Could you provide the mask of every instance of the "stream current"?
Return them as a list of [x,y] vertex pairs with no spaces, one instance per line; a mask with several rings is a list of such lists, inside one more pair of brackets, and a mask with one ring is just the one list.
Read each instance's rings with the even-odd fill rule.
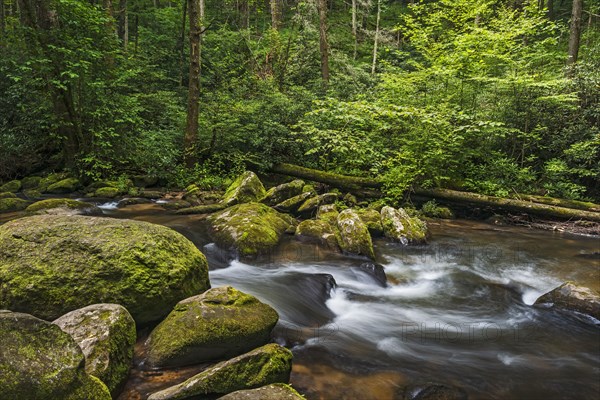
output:
[[380,240],[374,242],[377,262],[384,266],[388,281],[385,287],[361,265],[365,260],[327,252],[315,245],[299,242],[288,236],[270,255],[251,262],[232,260],[209,240],[201,217],[167,215],[150,205],[105,211],[112,217],[139,219],[169,226],[192,240],[208,257],[212,287],[230,285],[255,296],[274,307],[281,317],[273,335],[276,341],[291,348],[295,355],[291,383],[309,399],[401,399],[405,390],[417,392],[422,385],[433,383],[462,387],[471,399],[600,399],[600,321],[575,313],[532,307],[538,296],[569,280],[600,291],[600,260],[590,255],[600,250],[600,241],[596,238],[457,220],[430,222],[432,240],[425,246],[405,246]]

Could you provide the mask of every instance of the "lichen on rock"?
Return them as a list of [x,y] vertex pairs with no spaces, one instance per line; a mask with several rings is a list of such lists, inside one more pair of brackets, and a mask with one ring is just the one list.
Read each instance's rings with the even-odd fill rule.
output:
[[266,192],[262,183],[255,173],[250,171],[246,171],[235,180],[227,189],[223,197],[223,203],[229,206],[239,204],[259,201],[265,196]]
[[337,221],[337,226],[340,232],[341,237],[340,246],[343,252],[353,254],[366,256],[371,259],[375,259],[372,240],[367,227],[356,212],[352,209],[346,209],[339,214]]
[[270,206],[273,206],[302,193],[302,190],[306,182],[298,179],[290,182],[279,185],[271,188],[267,191],[265,197],[260,201]]
[[178,303],[170,314],[151,333],[148,340],[148,349],[147,364],[152,367],[176,367],[235,356],[270,342],[271,332],[278,320],[278,314],[272,307],[261,302],[255,297],[239,291],[231,286],[210,289],[203,294],[186,299]]
[[415,244],[426,243],[428,235],[428,231],[426,223],[418,218],[409,216],[407,212],[403,209],[396,209],[386,206],[381,209],[381,223],[383,227],[384,234],[386,238],[406,244]]

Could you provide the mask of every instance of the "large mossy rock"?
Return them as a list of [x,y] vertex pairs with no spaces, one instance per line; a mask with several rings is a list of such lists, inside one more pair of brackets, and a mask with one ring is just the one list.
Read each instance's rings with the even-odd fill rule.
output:
[[81,187],[79,180],[76,178],[67,178],[51,184],[45,189],[46,192],[56,194],[65,194],[74,192]]
[[101,380],[115,397],[123,386],[128,377],[133,358],[134,347],[136,340],[136,325],[130,313],[122,306],[115,304],[96,304],[65,314],[53,322],[72,337],[82,350],[85,357],[85,371]]
[[286,200],[298,195],[302,193],[305,182],[298,179],[291,182],[282,184],[269,189],[264,197],[261,202],[262,202],[270,206],[274,206]]
[[572,282],[566,282],[553,290],[543,295],[536,300],[535,305],[549,305],[556,308],[579,312],[593,317],[600,320],[600,295],[588,288],[582,287],[577,285]]
[[104,303],[117,303],[127,308],[139,325],[165,317],[178,301],[202,292],[209,288],[208,269],[205,257],[192,243],[180,234],[168,228],[146,222],[93,217],[41,215],[14,220],[0,226],[0,307],[33,314],[44,319],[53,320],[68,312],[91,304]]
[[261,201],[260,200],[265,196],[266,192],[262,183],[255,173],[250,171],[246,171],[235,180],[229,187],[223,197],[223,203],[229,206],[237,204]]
[[17,180],[13,180],[6,183],[2,185],[0,185],[0,193],[3,192],[16,192],[20,190],[22,186],[21,181]]
[[367,227],[358,214],[352,209],[346,209],[339,214],[337,220],[337,226],[340,232],[341,237],[340,244],[342,251],[346,253],[365,256],[371,259],[375,259],[374,251],[371,237]]
[[10,192],[0,192],[0,199],[13,198],[17,198],[17,197],[14,193]]
[[340,240],[340,236],[336,226],[327,221],[318,219],[316,220],[306,220],[301,222],[296,229],[295,235],[298,240],[308,242],[314,242],[323,245],[332,250],[338,250],[340,249],[338,241]]
[[428,231],[426,223],[418,218],[409,216],[407,212],[403,209],[396,209],[386,206],[381,209],[381,223],[383,227],[384,234],[386,238],[406,244],[415,244],[426,243],[428,234]]
[[358,215],[367,227],[372,236],[377,237],[383,236],[384,232],[383,227],[381,221],[381,214],[376,210],[372,208],[365,208],[356,210]]
[[218,398],[220,400],[305,400],[305,398],[301,395],[292,387],[286,384],[271,384],[259,388],[246,390],[237,391]]
[[30,176],[22,179],[21,184],[22,182],[22,189],[32,189],[37,188],[40,184],[42,178],[38,176]]
[[251,257],[267,252],[277,245],[282,235],[294,224],[294,220],[285,214],[281,214],[266,205],[259,203],[247,203],[234,206],[212,215],[207,219],[210,223],[209,234],[219,247],[236,252],[241,257]]
[[94,195],[95,197],[104,198],[114,198],[124,193],[118,188],[110,186],[105,186],[99,188],[95,190]]
[[295,213],[304,202],[311,197],[315,196],[315,192],[311,190],[307,190],[309,191],[305,191],[298,195],[283,201],[274,206],[275,209],[281,212],[290,213]]
[[26,209],[31,202],[18,198],[14,197],[4,198],[0,199],[0,213],[6,212],[10,212],[19,211]]
[[38,201],[30,205],[26,209],[28,212],[41,214],[46,213],[54,214],[53,210],[60,210],[69,211],[71,214],[76,213],[101,214],[102,213],[101,209],[90,203],[75,200],[66,198],[60,198],[56,199],[49,199]]
[[288,383],[292,365],[292,354],[290,350],[276,344],[268,344],[252,351],[218,364],[187,380],[180,384],[151,395],[147,400],[177,400],[201,398],[206,395],[213,394],[225,394],[241,390],[256,388],[275,383]]
[[100,400],[110,400],[111,396],[105,385],[99,380],[87,374],[84,369],[84,356],[80,348],[70,335],[64,332],[57,326],[27,314],[17,313],[0,309],[0,398],[4,400],[47,400],[52,399],[75,400],[89,399]]
[[151,333],[148,342],[147,364],[153,367],[175,367],[231,357],[244,353],[269,342],[271,338],[271,331],[278,320],[278,314],[273,308],[254,297],[229,286],[211,289],[200,295],[189,298],[179,302],[165,320],[160,323]]
[[308,199],[298,208],[297,212],[302,215],[314,215],[319,207],[319,206],[327,204],[331,204],[335,202],[338,198],[338,193],[325,193]]

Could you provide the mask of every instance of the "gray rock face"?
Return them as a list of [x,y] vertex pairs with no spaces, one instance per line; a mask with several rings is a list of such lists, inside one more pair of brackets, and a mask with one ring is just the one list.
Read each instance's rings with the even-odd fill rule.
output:
[[33,314],[47,320],[53,320],[68,312],[93,304],[109,302],[120,304],[127,308],[138,324],[148,323],[165,317],[178,301],[202,292],[209,288],[208,268],[205,256],[188,239],[171,229],[146,222],[93,217],[41,215],[17,219],[0,226],[0,307]]
[[29,315],[2,310],[0,314],[0,398],[8,400],[40,400],[57,399],[74,400],[87,399],[110,400],[111,396],[105,385],[98,379],[87,374],[84,369],[84,356],[80,348],[71,337],[57,326]]
[[276,344],[268,344],[227,361],[218,364],[187,380],[180,384],[153,394],[149,396],[148,400],[174,400],[191,399],[210,394],[225,394],[237,391],[255,388],[274,383],[288,383],[293,359],[291,351]]
[[136,328],[134,320],[124,307],[114,304],[96,304],[73,311],[64,315],[53,322],[72,337],[81,348],[85,357],[85,369],[87,373],[96,377],[105,383],[111,393],[115,396],[128,377],[133,358],[133,352],[136,339]]
[[359,255],[362,255],[372,259],[375,258],[372,242],[372,240],[367,227],[356,212],[352,209],[346,209],[340,213],[337,219],[337,224],[341,237],[340,246],[343,252]]
[[151,367],[173,367],[187,365],[234,356],[246,352],[269,342],[271,331],[279,319],[276,311],[253,296],[246,294],[229,286],[210,289],[201,295],[195,296],[179,302],[166,319],[154,329],[150,335],[147,362]]
[[570,282],[566,282],[557,288],[543,295],[535,301],[535,305],[550,305],[557,308],[574,311],[589,315],[600,320],[600,296],[589,288],[582,287]]

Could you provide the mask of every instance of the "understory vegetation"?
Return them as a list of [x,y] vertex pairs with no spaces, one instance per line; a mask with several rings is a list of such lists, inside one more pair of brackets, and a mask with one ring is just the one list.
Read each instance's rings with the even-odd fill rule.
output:
[[[572,2],[519,0],[352,1],[332,0],[202,1],[200,86],[197,138],[191,147],[184,145],[190,78],[190,23],[186,24],[188,1],[161,1],[1,0],[0,67],[0,181],[65,169],[88,181],[138,174],[151,175],[179,188],[194,183],[216,188],[246,168],[266,172],[274,163],[285,162],[340,173],[382,179],[388,197],[399,198],[411,187],[443,187],[506,197],[526,193],[596,201],[600,200],[600,3],[583,1],[577,60],[569,60],[568,41],[573,37]],[[274,18],[273,3],[279,12]]]

